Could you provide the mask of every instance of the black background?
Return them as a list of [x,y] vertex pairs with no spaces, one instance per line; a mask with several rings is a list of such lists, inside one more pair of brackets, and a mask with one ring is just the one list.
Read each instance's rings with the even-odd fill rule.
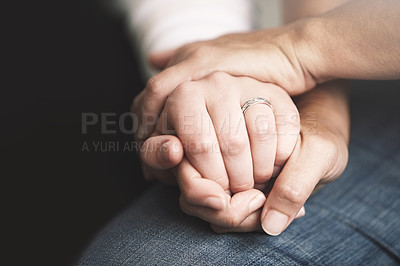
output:
[[[81,134],[81,115],[87,112],[99,114],[106,112],[121,114],[128,111],[133,98],[143,86],[137,67],[132,47],[125,32],[122,17],[110,9],[105,1],[85,0],[83,1],[23,2],[15,1],[3,9],[6,14],[2,39],[3,53],[2,65],[8,70],[3,73],[1,95],[2,104],[1,121],[2,181],[3,231],[2,242],[6,244],[3,258],[16,265],[67,265],[72,263],[99,229],[138,195],[146,185],[142,180],[135,152],[81,152],[84,141],[118,142],[133,141],[132,135],[123,134],[117,129],[117,134],[101,134],[99,126],[89,127],[88,134]],[[127,128],[133,124],[127,119]]]

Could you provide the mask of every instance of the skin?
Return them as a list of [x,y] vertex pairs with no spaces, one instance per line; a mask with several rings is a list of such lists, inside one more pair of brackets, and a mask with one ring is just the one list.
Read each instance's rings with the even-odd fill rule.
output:
[[[154,130],[156,118],[161,112],[167,98],[173,90],[185,81],[196,80],[195,75],[201,76],[215,71],[211,66],[219,66],[212,59],[222,61],[221,57],[225,59],[225,65],[244,66],[237,71],[245,71],[245,76],[250,76],[262,81],[264,76],[268,73],[272,73],[269,80],[267,75],[264,80],[280,85],[284,88],[294,88],[295,86],[288,81],[298,79],[291,74],[290,65],[282,65],[285,75],[279,74],[280,80],[274,80],[278,63],[286,63],[285,58],[281,51],[287,54],[293,50],[291,39],[293,34],[291,30],[292,26],[284,26],[276,29],[269,29],[242,34],[226,35],[211,41],[193,43],[172,51],[168,51],[151,55],[150,60],[154,66],[165,70],[149,80],[146,87],[133,101],[132,110],[139,118],[139,127],[135,135],[136,139],[141,142],[147,139]],[[283,14],[285,21],[289,23],[302,18],[322,13],[348,1],[346,0],[284,0]],[[146,180],[161,180],[171,184],[175,183],[175,178],[170,172],[160,171],[143,163],[143,170]],[[258,61],[271,62],[272,68],[266,69],[253,63]],[[208,56],[209,49],[220,52],[212,56]],[[176,164],[178,156],[171,158]],[[202,62],[206,62],[209,66],[205,67]],[[225,72],[232,74],[226,67]],[[264,47],[257,47],[265,43]],[[286,89],[290,94],[294,92]],[[288,46],[281,47],[282,43]],[[257,69],[261,69],[259,74]],[[267,50],[266,54],[263,49]]]
[[[215,71],[222,70],[232,75],[249,76],[262,81],[270,81],[283,87],[292,95],[304,93],[322,82],[343,76],[348,77],[363,78],[363,75],[376,78],[396,78],[399,72],[397,56],[381,56],[380,52],[374,53],[373,49],[378,43],[368,37],[374,36],[374,26],[353,22],[349,12],[343,12],[347,9],[355,10],[368,6],[369,12],[361,12],[365,19],[375,9],[372,1],[353,1],[346,6],[311,19],[301,20],[280,28],[247,33],[224,36],[215,40],[187,45],[176,51],[159,54],[152,57],[153,63],[160,67],[167,66],[165,70],[150,80],[144,92],[135,99],[137,114],[161,112],[167,97],[180,84],[188,84],[206,79]],[[195,159],[183,158],[184,151],[179,133],[178,137],[155,135],[146,141],[142,154],[144,165],[150,166],[152,177],[156,179],[166,179],[165,170],[180,164],[173,170],[182,193],[180,201],[181,207],[186,213],[199,217],[211,223],[214,230],[218,232],[259,230],[261,225],[265,232],[274,235],[281,233],[295,218],[304,215],[304,203],[318,184],[332,181],[342,173],[347,163],[347,144],[349,136],[349,120],[346,91],[343,82],[325,83],[295,100],[301,116],[301,129],[292,153],[276,180],[266,200],[261,191],[243,186],[233,187],[234,195],[227,194],[226,177],[216,180],[205,178],[198,164],[194,167]],[[377,11],[391,10],[388,22],[378,21],[384,23],[389,23],[387,33],[397,33],[399,28],[390,24],[399,19],[393,14],[398,14],[398,4],[394,1],[383,1]],[[358,48],[353,49],[366,35],[349,33],[346,29],[369,34],[362,51],[367,53],[367,58],[363,61]],[[307,132],[307,120],[303,118],[313,112],[318,118],[314,133]],[[342,57],[333,52],[325,56],[326,47],[348,47]],[[154,130],[154,125],[147,125],[138,131],[137,138],[143,139]],[[385,43],[384,50],[396,49],[398,34]],[[375,55],[379,66],[384,60],[385,68],[377,68],[376,64],[372,64]],[[145,149],[161,142],[165,144],[159,149]],[[338,25],[334,23],[340,18],[343,31],[337,30]],[[181,93],[180,97],[174,96],[183,101],[185,95]],[[209,198],[223,200],[222,205],[216,201]],[[190,99],[192,95],[187,93],[186,98]],[[388,37],[376,32],[377,36]],[[242,64],[233,64],[239,60]],[[177,110],[181,107],[175,103]],[[357,64],[357,67],[348,67]],[[173,128],[177,129],[176,122]]]
[[[236,193],[253,188],[255,184],[265,184],[271,177],[275,167],[283,167],[294,148],[300,129],[299,115],[296,107],[287,93],[276,85],[263,83],[247,77],[233,77],[225,73],[216,72],[201,80],[184,83],[172,92],[169,96],[155,130],[152,136],[167,134],[168,127],[174,129],[185,148],[185,156],[203,177],[216,181],[224,190]],[[243,115],[241,107],[247,100],[258,96],[262,96],[269,100],[274,107],[274,109],[261,105],[253,106]]]
[[[294,219],[304,215],[304,203],[318,184],[331,182],[339,176],[345,168],[348,159],[347,146],[349,135],[349,114],[346,89],[342,81],[328,83],[296,99],[296,103],[299,109],[302,127],[292,154],[277,178],[273,187],[266,200],[262,192],[256,189],[251,189],[237,193],[232,196],[226,194],[221,186],[214,181],[202,177],[186,158],[174,169],[181,192],[180,202],[182,210],[188,214],[201,218],[209,222],[216,232],[245,232],[263,229],[272,236],[281,233]],[[175,136],[156,136],[145,141],[149,145],[155,145],[159,138],[169,138],[171,149],[167,149],[169,153],[182,151],[183,147]],[[283,213],[287,220],[277,224],[270,225],[265,220],[271,210]],[[221,208],[211,207],[206,200],[211,197],[222,199],[225,197],[227,203]],[[307,118],[310,113],[317,115],[317,122],[315,127],[310,128]]]
[[[159,114],[168,95],[180,84],[186,81],[198,80],[216,71],[225,72],[235,76],[248,76],[261,81],[274,83],[285,89],[292,96],[301,94],[312,89],[317,85],[333,79],[395,79],[400,78],[400,3],[396,0],[353,0],[339,6],[328,12],[322,12],[345,1],[294,1],[286,1],[287,7],[285,16],[288,20],[299,19],[281,27],[236,34],[229,34],[216,39],[188,44],[178,49],[155,54],[150,57],[152,64],[165,70],[151,78],[139,99],[145,103],[140,114],[155,113]],[[138,138],[145,138],[152,133],[152,125],[140,127]],[[312,17],[297,19],[308,15]]]

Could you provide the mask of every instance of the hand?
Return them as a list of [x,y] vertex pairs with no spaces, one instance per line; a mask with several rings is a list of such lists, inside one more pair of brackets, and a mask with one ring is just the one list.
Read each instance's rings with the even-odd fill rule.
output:
[[[227,225],[242,225],[238,230],[254,230],[248,226],[253,226],[256,218],[259,222],[260,210],[265,201],[265,195],[259,190],[253,189],[254,181],[259,188],[264,185],[273,174],[275,165],[275,177],[292,152],[299,132],[299,119],[297,109],[289,96],[280,88],[271,84],[265,84],[249,78],[235,78],[223,73],[215,73],[200,81],[186,83],[175,90],[169,97],[154,134],[143,144],[142,162],[156,169],[165,169],[171,166],[171,161],[179,161],[179,151],[185,150],[186,157],[175,171],[182,194],[180,201],[182,208],[188,212],[220,226]],[[254,105],[243,115],[240,107],[247,100],[257,96],[262,96],[268,99],[274,107],[274,113],[267,105]],[[161,135],[171,133],[170,129],[175,129],[182,145],[176,137]],[[304,215],[304,208],[299,213],[299,217]],[[199,144],[211,144],[199,147]],[[201,210],[199,216],[194,213]],[[207,217],[200,215],[204,211]],[[203,119],[203,124],[197,123]],[[190,119],[184,121],[185,116]],[[169,160],[170,155],[175,156]],[[235,194],[230,196],[232,190]]]
[[[202,177],[216,181],[225,191],[235,193],[248,190],[254,187],[254,183],[259,187],[265,185],[273,174],[275,168],[276,174],[281,169],[292,152],[300,129],[298,112],[292,100],[285,91],[273,84],[265,84],[246,77],[236,78],[224,73],[215,73],[199,81],[184,83],[169,96],[152,138],[146,141],[144,145],[149,150],[153,150],[160,142],[161,134],[171,134],[175,132],[183,144],[185,155],[190,163]],[[246,101],[257,96],[264,97],[270,101],[274,109],[262,104],[253,105],[243,116],[241,107]],[[142,157],[143,161],[151,164],[148,153],[144,153]],[[218,206],[226,206],[226,200],[222,198],[223,203]]]
[[186,45],[176,50],[154,54],[150,57],[151,63],[161,69],[166,68],[160,73],[154,76],[148,81],[145,90],[135,98],[133,111],[141,118],[137,137],[144,140],[154,131],[154,117],[160,114],[167,98],[178,86],[187,81],[194,81],[199,80],[215,72],[221,71],[236,76],[248,76],[258,80],[273,83],[283,88],[291,95],[297,95],[315,86],[315,81],[297,60],[297,36],[296,27],[288,25],[280,28],[236,34],[226,35],[213,40],[198,42]]
[[[302,207],[315,188],[332,181],[341,175],[347,165],[348,157],[348,148],[350,121],[346,90],[343,82],[338,81],[325,84],[318,89],[301,96],[296,102],[301,115],[301,131],[294,150],[275,182],[271,191],[268,195],[260,217],[252,218],[253,224],[245,223],[233,227],[229,226],[214,225],[213,229],[218,232],[241,231],[248,231],[255,230],[260,227],[260,221],[264,231],[271,235],[278,235],[296,218],[305,211]],[[207,218],[207,212],[199,210],[195,214],[200,217]],[[318,119],[309,121],[308,114],[315,115]],[[313,122],[314,126],[310,127],[309,122]]]
[[151,78],[147,84],[147,88],[156,90],[169,91],[185,81],[200,79],[214,72],[221,71],[236,76],[248,76],[261,81],[277,84],[286,90],[291,95],[298,95],[314,87],[316,83],[313,76],[309,76],[299,59],[303,59],[305,55],[300,58],[298,53],[300,49],[304,52],[300,45],[306,45],[300,38],[298,30],[303,26],[302,20],[297,22],[277,28],[225,35],[215,39],[191,43],[176,49],[151,54],[149,58],[151,64],[163,72]]
[[[224,195],[224,191],[214,182],[203,178],[190,164],[186,159],[179,165],[175,171],[182,193],[180,200],[182,209],[187,213],[201,218],[211,223],[213,229],[217,232],[247,232],[261,229],[261,221],[266,232],[272,235],[278,234],[286,228],[294,218],[302,217],[305,212],[302,206],[317,185],[333,181],[344,171],[348,158],[347,146],[349,135],[349,118],[346,97],[338,83],[332,83],[305,95],[298,99],[299,110],[303,115],[301,119],[302,128],[292,155],[277,179],[265,203],[263,203],[263,195],[257,190],[250,190],[238,193],[232,196]],[[227,197],[228,204],[225,210],[217,210],[207,207],[206,199],[212,197]],[[319,118],[315,128],[309,128],[307,112],[314,114]],[[163,137],[175,140],[174,136],[158,136],[154,139]],[[152,149],[148,154],[157,154],[158,150]],[[286,215],[275,215],[275,222],[273,217],[278,211]],[[149,138],[148,143],[151,143],[153,138]],[[264,205],[262,212],[259,208]],[[179,146],[179,142],[174,143]]]

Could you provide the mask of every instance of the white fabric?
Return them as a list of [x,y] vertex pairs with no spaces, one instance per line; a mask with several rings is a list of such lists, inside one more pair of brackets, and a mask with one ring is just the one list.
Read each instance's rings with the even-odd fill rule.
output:
[[[144,68],[146,77],[152,76],[155,72],[149,65],[147,60],[149,53],[154,52],[168,50],[195,41],[215,38],[224,34],[236,32],[247,31],[253,29],[255,22],[253,9],[253,2],[250,0],[119,0],[123,9],[126,13],[129,29],[139,51]],[[259,1],[257,7],[267,4],[267,2],[276,2],[280,0],[268,1]],[[256,13],[260,15],[264,15],[262,11]]]

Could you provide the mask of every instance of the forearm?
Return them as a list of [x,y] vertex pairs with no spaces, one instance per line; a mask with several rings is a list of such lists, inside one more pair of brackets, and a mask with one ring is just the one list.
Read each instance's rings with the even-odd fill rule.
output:
[[330,10],[349,1],[350,0],[283,0],[283,5],[282,14],[284,23],[289,23],[301,19],[321,14]]
[[396,79],[400,77],[400,2],[396,0],[354,0],[331,11],[293,24],[298,37],[296,54],[305,72],[314,78],[317,83],[337,78],[358,79]]

